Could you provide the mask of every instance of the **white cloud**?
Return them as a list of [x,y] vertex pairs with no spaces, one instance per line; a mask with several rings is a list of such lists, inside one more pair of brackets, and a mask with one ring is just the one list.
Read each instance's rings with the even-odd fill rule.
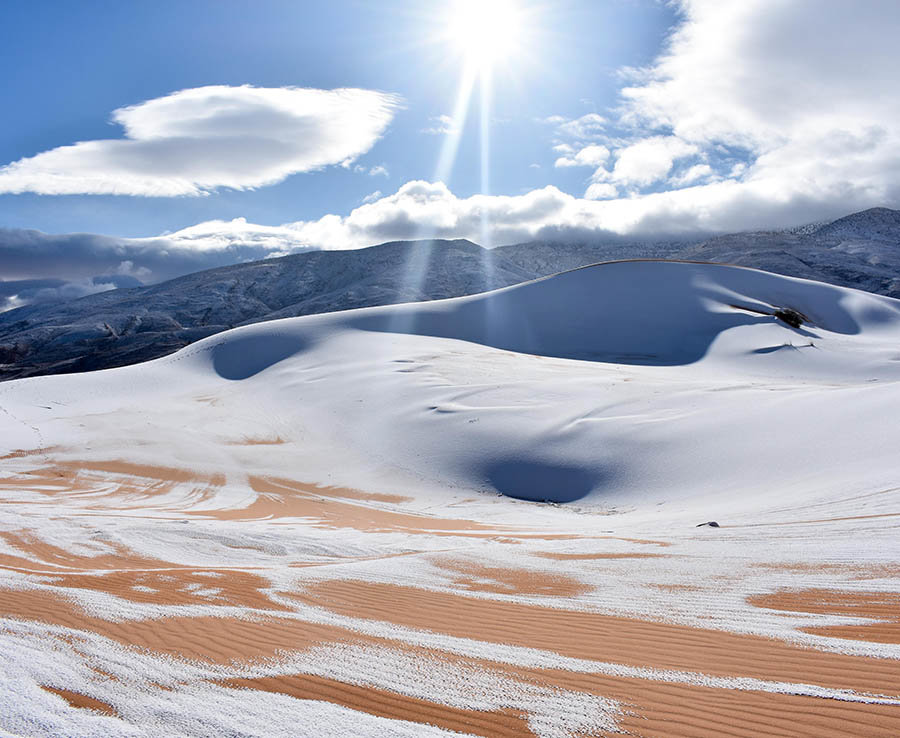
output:
[[672,126],[675,134],[688,140],[726,142],[755,149],[779,148],[801,132],[814,133],[858,127],[861,120],[871,123],[875,113],[896,113],[898,104],[894,96],[882,94],[896,82],[896,28],[900,18],[900,7],[895,3],[867,0],[849,4],[840,0],[797,0],[788,4],[766,0],[749,0],[739,3],[723,3],[712,0],[681,0],[686,20],[673,36],[669,50],[655,63],[645,84],[623,90],[633,114],[654,124]]
[[555,161],[554,166],[558,168],[567,167],[598,167],[607,161],[610,155],[609,149],[604,146],[597,144],[591,144],[577,151],[574,155],[562,156]]
[[0,295],[0,312],[5,312],[26,305],[31,304],[31,300],[20,297],[19,294],[13,294],[9,296],[4,296]]
[[562,134],[579,139],[589,139],[598,137],[604,135],[607,125],[607,120],[598,114],[594,113],[589,113],[573,120],[557,119],[558,131]]
[[614,198],[618,196],[618,191],[615,185],[609,183],[595,182],[588,187],[585,193],[585,198],[589,200],[605,200]]
[[[677,159],[686,157],[698,153],[698,147],[671,136],[652,136],[617,151],[615,166],[609,177],[614,181],[629,185],[645,186],[665,178]],[[600,173],[605,177],[605,171]]]
[[175,232],[147,238],[120,238],[81,233],[54,235],[32,230],[0,228],[0,262],[3,266],[3,278],[0,282],[0,297],[18,292],[8,290],[12,283],[21,283],[30,295],[29,301],[42,298],[39,289],[52,288],[62,295],[72,289],[85,290],[87,284],[95,292],[103,285],[130,286],[140,283],[154,283],[196,271],[305,250],[309,247],[298,230],[289,226],[273,226],[248,223],[244,218],[229,221],[215,220],[191,226]]
[[[886,92],[896,87],[896,71],[900,66],[900,47],[896,42],[896,29],[900,23],[900,4],[870,0],[848,3],[841,0],[798,0],[788,3],[760,0],[725,3],[714,0],[680,0],[684,18],[661,57],[624,91],[623,119],[637,135],[652,138],[662,132],[697,148],[715,173],[728,180],[690,188],[690,202],[672,196],[667,203],[679,202],[678,213],[663,211],[683,222],[706,223],[711,207],[720,208],[723,227],[728,230],[752,217],[758,227],[815,219],[875,205],[900,204],[900,97]],[[644,200],[648,217],[662,217],[659,197]],[[744,163],[728,157],[715,164],[723,149],[743,152]],[[636,167],[619,173],[637,175],[639,184],[649,181]],[[689,168],[699,181],[709,171]],[[665,168],[665,159],[659,159],[654,175]]]
[[363,89],[318,90],[314,89],[211,86],[189,89],[114,111],[112,120],[123,126],[126,138],[81,142],[56,148],[0,167],[0,193],[79,194],[109,194],[155,196],[202,195],[220,187],[247,189],[276,183],[291,175],[351,161],[370,149],[386,129],[401,101],[397,96]]
[[712,178],[714,175],[712,168],[707,164],[695,164],[681,174],[669,180],[672,185],[677,186],[684,186],[698,182],[700,180]]
[[547,187],[517,196],[491,196],[477,195],[467,198],[458,198],[441,182],[411,181],[405,184],[395,193],[361,205],[345,216],[327,215],[315,221],[303,221],[287,225],[298,242],[325,249],[340,249],[361,247],[385,241],[421,238],[467,238],[478,241],[482,233],[482,217],[487,216],[495,245],[529,239],[548,223],[565,221],[568,217],[567,212],[577,200],[553,187]]
[[143,281],[153,277],[152,271],[145,266],[135,265],[134,261],[126,259],[120,262],[113,271],[117,275],[129,277],[133,277],[139,281]]
[[614,234],[641,236],[713,233],[794,225],[851,212],[856,206],[846,203],[823,210],[819,200],[798,200],[791,192],[774,190],[770,181],[741,182],[724,180],[708,184],[616,199],[618,193],[614,183],[594,182],[581,199],[549,186],[522,195],[457,197],[442,183],[415,181],[402,185],[397,192],[363,204],[346,215],[328,214],[316,220],[301,221],[283,226],[291,231],[290,249],[298,245],[327,249],[356,248],[394,240],[434,238],[466,238],[479,243],[483,238],[483,223],[488,223],[491,244],[502,245],[536,239],[605,237]]
[[459,130],[452,117],[448,115],[441,115],[430,118],[431,126],[420,131],[427,134],[436,135],[457,134]]
[[745,162],[736,162],[732,167],[730,171],[727,176],[732,179],[738,179],[744,175],[748,168],[748,164]]
[[370,176],[382,176],[389,177],[389,172],[385,165],[378,165],[371,167],[357,163],[353,168],[354,173],[361,174],[367,174]]
[[160,237],[177,249],[192,252],[226,252],[238,246],[266,254],[285,253],[306,246],[299,238],[297,230],[290,225],[270,226],[250,223],[244,218],[237,218],[230,221],[215,220],[203,222]]
[[[599,161],[585,198],[603,198],[607,226],[613,229],[710,230],[724,231],[789,225],[841,215],[875,205],[900,206],[900,96],[893,95],[900,58],[895,32],[900,22],[900,4],[874,0],[847,3],[842,0],[745,0],[735,4],[716,0],[675,0],[681,16],[660,56],[648,68],[623,70],[622,102],[606,119],[594,113],[572,120],[553,117],[557,166],[577,166],[576,155],[590,139],[611,149],[614,166]],[[597,185],[617,185],[628,193],[627,199],[615,200],[613,187]],[[646,193],[662,186],[673,188],[668,192]]]
[[[482,239],[484,221],[489,224],[492,244],[501,245],[543,237],[554,238],[574,234],[580,236],[657,232],[662,220],[670,232],[719,229],[720,222],[710,213],[702,223],[680,220],[681,212],[690,201],[687,189],[647,196],[615,200],[616,187],[607,183],[596,183],[589,188],[585,198],[577,198],[551,186],[514,196],[485,196],[457,197],[441,182],[412,181],[401,186],[397,192],[368,201],[345,215],[329,214],[316,220],[295,222],[279,227],[278,237],[287,232],[284,251],[301,246],[328,249],[358,248],[386,241],[429,238],[467,238],[476,242]],[[209,232],[230,224],[201,224],[210,238]],[[166,236],[182,247],[181,232]],[[723,191],[719,196],[724,202],[728,193]]]
[[[82,278],[70,281],[48,280],[37,280],[30,282],[6,282],[0,281],[0,313],[30,304],[62,301],[74,299],[101,292],[113,290],[120,286],[113,281],[105,281],[101,278],[92,279]],[[10,295],[9,288],[20,290]]]
[[365,196],[362,201],[364,203],[368,203],[373,202],[383,197],[383,193],[379,190],[375,190],[375,191]]

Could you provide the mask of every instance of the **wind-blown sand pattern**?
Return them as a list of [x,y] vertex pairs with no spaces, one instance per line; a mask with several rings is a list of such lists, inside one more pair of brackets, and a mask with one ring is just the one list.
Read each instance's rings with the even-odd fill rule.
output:
[[[894,467],[900,411],[897,303],[840,289],[826,299],[807,283],[781,278],[756,286],[754,272],[682,265],[709,296],[726,291],[708,321],[728,320],[700,362],[644,367],[564,355],[560,342],[535,350],[536,337],[451,335],[449,313],[481,304],[473,297],[428,307],[426,332],[413,305],[288,321],[224,334],[149,365],[87,375],[18,381],[0,387],[0,730],[13,735],[94,736],[222,735],[395,736],[900,736],[900,504]],[[774,305],[779,289],[815,318],[820,355],[747,355],[791,332],[775,323],[745,324],[726,308],[736,292]],[[262,367],[243,364],[274,333],[279,349]],[[842,417],[841,434],[823,426]],[[365,321],[391,321],[394,333]],[[801,433],[816,443],[791,443]]]

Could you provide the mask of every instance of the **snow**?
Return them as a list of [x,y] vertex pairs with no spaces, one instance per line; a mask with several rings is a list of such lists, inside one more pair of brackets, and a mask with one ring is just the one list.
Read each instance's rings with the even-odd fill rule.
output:
[[[821,648],[878,657],[900,658],[898,647],[797,634],[796,626],[858,622],[855,618],[773,613],[746,605],[745,595],[802,580],[788,571],[747,576],[710,611],[708,598],[685,594],[676,601],[653,587],[719,577],[770,558],[792,562],[827,555],[837,562],[897,561],[900,547],[888,516],[899,512],[893,497],[881,495],[897,486],[896,452],[900,441],[900,300],[744,268],[692,263],[635,261],[593,266],[480,295],[272,321],[227,331],[145,364],[84,374],[23,379],[0,385],[0,455],[37,449],[57,460],[121,460],[223,475],[224,483],[199,495],[197,484],[176,484],[154,496],[136,495],[125,521],[97,492],[66,501],[79,515],[77,524],[47,513],[37,492],[0,512],[2,530],[36,526],[63,549],[103,551],[120,541],[145,556],[199,566],[270,567],[292,557],[336,563],[355,558],[353,578],[443,587],[447,578],[422,556],[379,558],[387,553],[436,551],[452,545],[464,559],[472,540],[407,536],[400,532],[318,528],[298,519],[280,528],[261,518],[235,527],[198,516],[183,527],[177,513],[243,509],[259,496],[246,483],[252,474],[410,497],[398,508],[480,521],[499,536],[513,523],[541,531],[659,535],[679,531],[671,552],[684,556],[632,565],[627,577],[607,568],[583,568],[578,576],[593,588],[577,604],[592,612],[637,615],[693,625],[788,638]],[[463,706],[477,697],[488,708],[535,706],[530,725],[542,736],[611,726],[617,707],[602,699],[506,684],[469,667],[459,669],[372,647],[346,646],[286,657],[296,670],[381,687],[400,684],[406,694]],[[6,659],[3,730],[52,734],[70,713],[59,699],[34,686],[54,674],[66,685],[95,683],[60,629],[3,620],[0,647]],[[299,606],[291,617],[340,625],[369,635],[493,661],[715,686],[891,702],[822,687],[632,668],[397,628]],[[224,725],[253,734],[278,734],[277,709],[287,697],[213,687],[183,687],[168,708],[130,682],[113,690],[136,735],[157,734],[168,714],[185,734],[213,734]],[[324,736],[362,730],[359,713],[309,701],[300,721]],[[182,609],[127,602],[104,593],[80,593],[82,607],[117,618],[162,617]],[[367,735],[442,735],[441,731],[365,715]],[[107,734],[110,719],[85,711],[69,729],[85,735]],[[817,517],[851,521],[838,531],[825,525],[813,540],[795,523]],[[49,587],[40,577],[6,572],[3,586],[24,589]],[[489,540],[475,552],[503,566],[509,547]],[[507,564],[528,557],[530,568],[551,567],[527,541]],[[587,544],[576,541],[541,541],[540,550],[577,554]],[[792,308],[809,319],[796,330],[773,316],[777,308]],[[131,651],[115,657],[151,672],[164,666]],[[192,677],[174,662],[154,677],[162,684]],[[849,576],[842,586],[895,591],[891,578],[855,584]],[[595,717],[596,724],[560,721],[568,708]],[[284,586],[299,575],[287,568],[266,574]],[[78,648],[106,653],[111,644],[98,637]],[[335,568],[304,572],[305,581],[337,576]],[[728,533],[694,525],[709,520],[736,527]],[[222,712],[200,725],[205,700]],[[249,438],[278,438],[282,443],[245,445]],[[543,606],[576,606],[549,596]],[[194,592],[215,595],[217,580]],[[479,592],[473,596],[505,600],[512,596]],[[820,581],[815,573],[802,576],[807,587]],[[528,501],[565,502],[560,508]]]
[[[280,436],[303,444],[272,448],[269,455],[306,479],[413,496],[450,489],[495,490],[515,496],[604,506],[704,498],[709,519],[740,507],[756,507],[788,485],[795,496],[891,485],[900,405],[900,301],[860,292],[741,268],[685,263],[621,262],[578,270],[486,294],[429,303],[374,308],[253,325],[208,338],[172,356],[142,365],[75,376],[23,380],[2,386],[5,450],[71,444],[103,429],[81,428],[84,417],[114,418],[124,458],[156,460],[161,447],[174,447],[179,463],[198,470],[230,468],[218,441],[220,436]],[[795,330],[768,314],[786,306],[808,315],[810,323]],[[188,400],[204,392],[218,397],[217,408]]]

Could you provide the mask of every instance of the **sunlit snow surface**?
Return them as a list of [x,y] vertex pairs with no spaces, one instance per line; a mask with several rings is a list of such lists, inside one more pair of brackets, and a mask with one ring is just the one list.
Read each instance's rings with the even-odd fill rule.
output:
[[[900,734],[900,473],[900,301],[746,269],[683,263],[625,262],[587,268],[484,295],[270,322],[230,331],[148,364],[95,373],[22,380],[0,385],[0,661],[0,729],[16,735],[522,735],[690,734],[698,726],[754,736],[764,722],[774,734]],[[795,330],[771,314],[787,307],[806,317]]]

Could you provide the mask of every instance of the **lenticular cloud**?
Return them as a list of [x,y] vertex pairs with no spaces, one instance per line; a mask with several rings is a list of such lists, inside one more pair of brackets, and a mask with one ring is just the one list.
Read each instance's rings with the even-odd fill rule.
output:
[[202,195],[219,187],[247,189],[276,183],[293,174],[348,162],[368,151],[385,131],[402,99],[394,95],[362,89],[319,90],[315,89],[210,86],[184,90],[114,111],[111,120],[123,126],[126,138],[80,142],[63,146],[0,167],[0,193],[77,194],[110,194],[152,196]]

